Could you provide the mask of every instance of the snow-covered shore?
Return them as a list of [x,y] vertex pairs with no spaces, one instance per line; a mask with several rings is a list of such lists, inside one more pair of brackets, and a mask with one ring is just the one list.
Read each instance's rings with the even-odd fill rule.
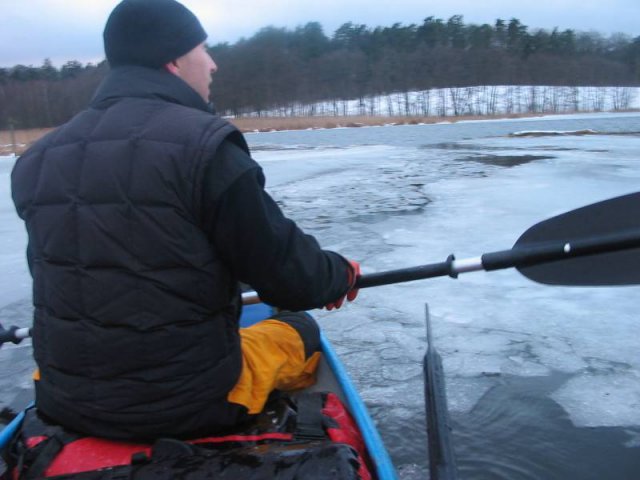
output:
[[[340,99],[305,104],[295,103],[278,108],[247,112],[243,117],[291,117],[340,116],[460,116],[485,116],[531,114],[618,111],[640,108],[640,87],[614,86],[593,86],[583,87],[561,86],[508,86],[482,86],[441,88],[377,95],[368,95],[360,98]],[[223,112],[228,116],[232,112]]]

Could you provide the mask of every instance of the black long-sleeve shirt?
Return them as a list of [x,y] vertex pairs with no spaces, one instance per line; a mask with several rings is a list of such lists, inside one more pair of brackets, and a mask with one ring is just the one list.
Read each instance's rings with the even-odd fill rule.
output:
[[261,168],[246,152],[230,141],[225,141],[220,146],[213,160],[206,170],[203,191],[203,225],[215,249],[239,281],[249,284],[256,290],[262,300],[274,306],[291,310],[300,310],[321,307],[339,298],[348,290],[348,262],[341,256],[333,252],[322,250],[315,238],[306,234],[291,220],[285,217],[278,205],[264,189],[265,179]]

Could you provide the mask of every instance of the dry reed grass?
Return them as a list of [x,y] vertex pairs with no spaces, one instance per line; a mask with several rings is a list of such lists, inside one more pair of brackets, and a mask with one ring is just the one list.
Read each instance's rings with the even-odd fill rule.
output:
[[371,126],[390,125],[405,125],[432,124],[442,122],[455,122],[467,120],[478,120],[500,118],[518,118],[536,116],[525,114],[513,114],[515,115],[485,116],[432,117],[408,116],[388,117],[370,116],[326,117],[270,117],[232,118],[228,120],[244,132],[262,132],[288,130],[293,130]]
[[[494,117],[482,116],[434,117],[383,117],[361,116],[335,117],[277,117],[245,118],[232,118],[228,120],[244,132],[267,132],[271,131],[355,127],[387,125],[406,125],[429,124],[441,122],[456,122],[466,120],[479,120],[497,118],[517,118],[535,116],[526,114],[502,115]],[[53,129],[51,128],[35,129],[16,130],[12,133],[8,130],[0,131],[0,155],[21,154],[31,145],[42,136]]]
[[53,129],[51,128],[45,128],[41,129],[31,129],[15,130],[12,132],[9,130],[0,130],[0,155],[8,155],[13,154],[20,155],[32,144],[45,134]]

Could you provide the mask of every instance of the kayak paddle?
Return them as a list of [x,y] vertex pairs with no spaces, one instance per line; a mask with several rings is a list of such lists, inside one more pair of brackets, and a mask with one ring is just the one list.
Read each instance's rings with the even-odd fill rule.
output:
[[430,480],[455,480],[457,476],[456,462],[451,440],[451,426],[447,404],[445,385],[445,377],[443,369],[441,356],[437,352],[431,330],[431,325],[428,305],[426,308],[427,348],[423,361],[423,379],[425,391],[425,404],[427,424],[427,434],[429,449],[429,462]]
[[[522,234],[511,249],[483,254],[479,257],[457,260],[452,254],[443,262],[359,276],[355,288],[365,288],[444,276],[455,278],[461,273],[483,270],[490,271],[514,267],[527,278],[543,284],[582,286],[615,286],[640,284],[640,191],[588,205],[545,220],[531,227]],[[16,343],[29,336],[29,330],[12,327],[5,331],[0,325],[0,345],[9,341]],[[256,292],[245,292],[242,299],[245,305],[261,303]]]

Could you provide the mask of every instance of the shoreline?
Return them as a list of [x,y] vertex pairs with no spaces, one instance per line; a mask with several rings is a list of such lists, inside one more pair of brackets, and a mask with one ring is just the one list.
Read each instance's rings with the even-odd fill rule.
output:
[[347,128],[353,128],[379,126],[420,125],[446,123],[455,123],[463,121],[474,121],[507,119],[530,118],[542,116],[547,114],[505,114],[501,115],[488,115],[484,116],[474,115],[446,116],[323,116],[301,117],[257,117],[225,118],[244,133],[262,133],[278,131]]
[[[256,117],[224,118],[244,133],[261,133],[282,131],[369,127],[374,126],[426,125],[435,124],[450,124],[469,121],[491,121],[549,117],[580,114],[625,113],[640,112],[639,108],[618,111],[606,112],[567,112],[555,113],[551,112],[486,115],[434,116],[383,116],[293,117]],[[8,130],[0,130],[0,155],[22,154],[31,144],[56,127],[47,128],[16,130],[12,132]]]

